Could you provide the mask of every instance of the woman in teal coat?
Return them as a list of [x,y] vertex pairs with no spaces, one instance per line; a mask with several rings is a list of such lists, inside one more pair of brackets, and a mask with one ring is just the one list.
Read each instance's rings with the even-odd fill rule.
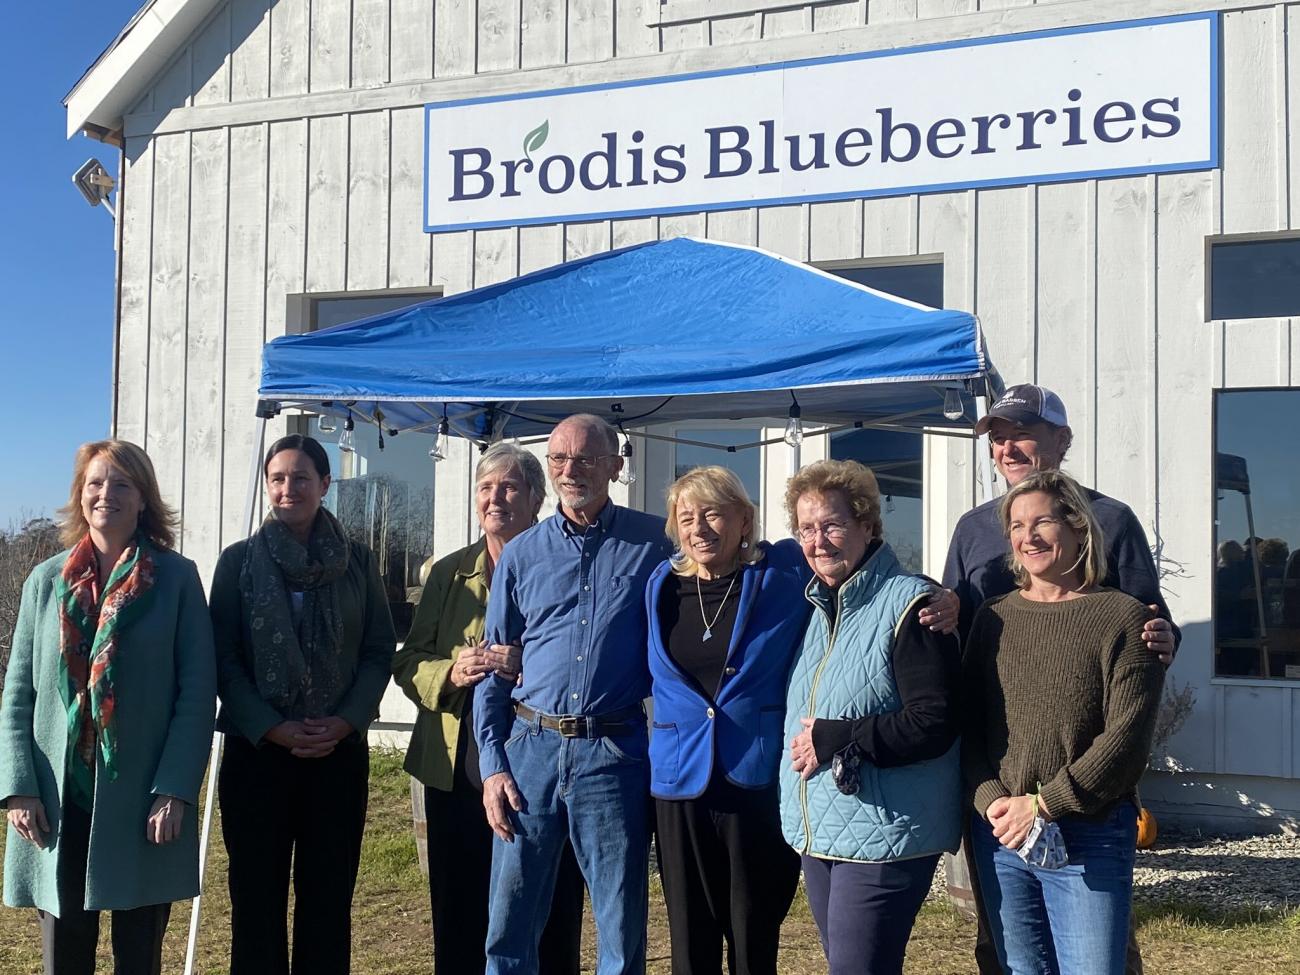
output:
[[9,820],[4,869],[4,903],[39,909],[46,975],[92,975],[101,910],[112,910],[115,970],[157,974],[171,901],[194,897],[199,891],[197,816],[194,812],[213,731],[216,679],[211,628],[195,564],[171,551],[176,515],[162,502],[151,462],[141,448],[121,440],[85,444],[77,453],[69,504],[63,511],[62,540],[71,547],[37,567],[25,583],[0,709],[0,799]]

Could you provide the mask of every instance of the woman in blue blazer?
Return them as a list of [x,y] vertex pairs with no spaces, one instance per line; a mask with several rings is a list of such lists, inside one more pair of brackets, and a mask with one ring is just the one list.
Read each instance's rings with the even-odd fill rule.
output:
[[795,541],[755,542],[755,510],[738,478],[724,467],[695,468],[677,480],[667,492],[667,531],[677,551],[654,572],[647,590],[649,665],[653,681],[653,730],[650,743],[651,789],[656,801],[657,849],[670,927],[673,975],[717,974],[726,941],[732,975],[775,975],[780,926],[797,887],[798,859],[783,841],[778,814],[777,771],[783,752],[783,724],[787,677],[811,608],[802,594],[811,573]]

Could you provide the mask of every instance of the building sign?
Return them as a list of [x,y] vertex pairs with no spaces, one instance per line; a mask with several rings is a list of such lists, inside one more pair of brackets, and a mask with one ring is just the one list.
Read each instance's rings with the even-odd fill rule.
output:
[[1218,154],[1218,20],[1214,14],[1196,14],[744,68],[427,105],[425,229],[430,232],[869,197],[1217,167]]

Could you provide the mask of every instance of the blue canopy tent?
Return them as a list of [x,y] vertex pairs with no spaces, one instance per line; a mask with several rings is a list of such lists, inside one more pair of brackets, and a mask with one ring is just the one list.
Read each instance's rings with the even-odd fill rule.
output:
[[260,392],[266,412],[289,406],[356,417],[399,431],[436,428],[445,414],[452,432],[478,441],[543,434],[567,414],[590,411],[625,426],[703,418],[785,417],[796,398],[806,422],[969,432],[976,417],[975,398],[988,394],[991,373],[975,316],[908,302],[756,248],[686,237],[623,248],[544,269],[509,281],[307,334],[276,338],[265,347]]

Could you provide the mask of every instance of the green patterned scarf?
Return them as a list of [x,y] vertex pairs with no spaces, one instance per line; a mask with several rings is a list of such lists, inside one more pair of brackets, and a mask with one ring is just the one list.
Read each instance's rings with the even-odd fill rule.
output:
[[60,691],[66,714],[69,749],[68,774],[74,800],[88,809],[92,801],[96,745],[110,780],[117,777],[117,740],[115,714],[115,664],[122,630],[147,611],[153,590],[155,566],[151,546],[141,537],[132,540],[112,570],[102,592],[96,593],[97,559],[89,534],[74,546],[55,585],[60,624]]

